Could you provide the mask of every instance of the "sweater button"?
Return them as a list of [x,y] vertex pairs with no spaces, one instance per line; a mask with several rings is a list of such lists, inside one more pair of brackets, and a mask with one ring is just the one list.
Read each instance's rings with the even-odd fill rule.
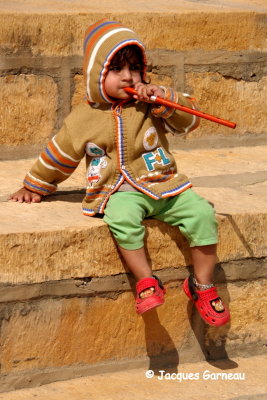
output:
[[125,166],[123,164],[121,167],[122,170],[125,170]]

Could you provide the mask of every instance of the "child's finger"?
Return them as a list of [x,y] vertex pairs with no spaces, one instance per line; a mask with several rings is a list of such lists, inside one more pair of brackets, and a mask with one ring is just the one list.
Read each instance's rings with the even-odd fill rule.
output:
[[27,203],[31,203],[32,200],[31,195],[31,194],[26,192],[22,198],[22,202],[23,200]]
[[164,97],[164,92],[159,86],[155,85],[148,85],[147,92],[149,96],[153,96]]
[[146,85],[140,82],[141,83],[137,83],[134,88],[135,88],[135,89],[137,93],[138,94],[133,97],[138,100],[143,100],[146,96],[147,98],[146,89]]
[[32,197],[32,201],[33,203],[37,203],[41,202],[42,198],[42,196],[38,194],[34,194]]
[[8,198],[9,201],[17,202],[18,199],[17,198],[14,194],[12,196],[11,194]]
[[146,89],[145,85],[140,85],[136,88],[137,94],[137,98],[142,99],[146,96]]
[[8,199],[9,200],[14,201],[12,202],[16,202],[19,201],[20,197],[20,193],[18,192],[14,192],[16,193],[11,194]]

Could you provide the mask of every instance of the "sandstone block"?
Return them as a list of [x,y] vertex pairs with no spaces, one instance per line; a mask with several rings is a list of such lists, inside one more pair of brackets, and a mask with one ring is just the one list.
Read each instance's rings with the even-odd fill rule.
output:
[[77,9],[64,12],[57,10],[53,12],[53,8],[45,13],[41,10],[32,16],[30,7],[26,12],[19,14],[7,12],[0,16],[0,47],[6,51],[16,53],[22,49],[36,55],[67,55],[82,54],[82,45],[84,32],[89,25],[102,18],[108,18],[122,22],[137,32],[149,49],[162,48],[179,51],[194,49],[216,50],[223,49],[230,51],[249,49],[263,49],[265,45],[266,34],[265,13],[254,13],[252,9],[247,10],[237,9],[233,10],[216,6],[208,12],[200,8],[188,8],[188,2],[182,6],[174,1],[171,8],[166,8],[162,13],[162,2],[157,2],[153,4],[153,10],[149,11],[140,4],[140,9],[136,12],[136,5],[132,8],[130,4],[123,3],[119,13],[114,11],[114,6],[107,4],[103,7],[97,5],[93,10],[89,7],[81,13],[77,13]]
[[153,71],[147,74],[148,80],[150,80],[152,84],[161,85],[167,87],[173,87],[173,83],[172,85],[173,79],[171,75],[166,73],[167,72],[161,71],[163,69],[159,67],[157,71]]
[[73,81],[74,87],[74,92],[72,97],[71,106],[73,107],[81,103],[84,99],[86,95],[86,90],[85,88],[83,75],[76,74]]
[[[176,281],[166,285],[167,289],[166,301],[163,306],[141,317],[136,314],[134,308],[134,296],[132,292],[114,292],[112,296],[60,298],[43,298],[26,302],[20,302],[3,305],[1,311],[2,320],[1,331],[1,373],[28,372],[44,368],[56,368],[84,364],[93,364],[110,360],[116,361],[141,357],[154,357],[172,354],[174,363],[179,361],[179,355],[187,355],[186,360],[189,362],[196,359],[196,353],[204,359],[197,340],[205,339],[202,348],[205,354],[208,350],[210,356],[216,356],[216,352],[233,351],[237,348],[242,349],[246,346],[256,346],[259,352],[259,345],[266,343],[267,311],[263,296],[258,295],[266,290],[266,281],[260,280],[255,282],[231,283],[219,287],[219,293],[231,310],[231,320],[229,324],[219,328],[196,324],[196,318],[200,318],[182,291],[181,284]],[[195,331],[196,338],[192,334],[192,326]],[[202,327],[205,336],[202,338]]]
[[[97,297],[92,298],[50,299],[43,299],[29,303],[18,303],[6,309],[1,331],[1,372],[4,373],[41,368],[66,366],[80,363],[91,364],[107,360],[118,360],[126,358],[137,358],[143,356],[154,356],[170,352],[175,352],[182,344],[190,328],[187,312],[187,300],[181,289],[177,289],[177,284],[169,288],[165,306],[147,314],[142,318],[135,313],[133,292],[124,292],[113,299]],[[173,310],[179,308],[179,313],[173,314]]]
[[261,281],[247,282],[243,285],[230,283],[220,291],[222,297],[229,301],[229,306],[231,314],[231,322],[225,326],[218,328],[207,326],[206,328],[205,341],[207,346],[219,347],[225,344],[230,348],[246,346],[258,343],[266,344],[267,326],[267,307],[265,299],[263,295],[266,291],[267,285],[266,280],[259,280]]
[[18,75],[8,75],[0,78],[1,95],[0,98],[0,144],[3,144],[12,146],[22,144],[35,144],[45,142],[51,133],[55,122],[58,97],[57,87],[52,78],[43,76],[29,75],[22,74]]
[[[126,267],[119,256],[115,243],[107,226],[101,219],[85,217],[81,214],[80,204],[75,199],[73,203],[55,201],[54,203],[46,202],[36,205],[20,205],[12,203],[4,203],[2,207],[5,211],[4,226],[9,226],[9,232],[0,234],[1,266],[1,282],[6,283],[34,283],[78,277],[92,277],[113,275],[125,272]],[[221,262],[243,258],[267,256],[266,231],[266,214],[254,213],[255,214],[219,215],[220,240],[218,250],[218,257]],[[186,239],[182,236],[177,228],[149,219],[145,224],[147,229],[146,244],[148,256],[154,270],[187,265],[190,265],[189,249]],[[18,217],[14,220],[13,210],[17,210]],[[66,215],[68,215],[68,223],[66,226]]]
[[201,123],[199,128],[187,136],[192,138],[210,134],[237,135],[246,133],[261,134],[266,132],[267,106],[266,108],[267,88],[267,77],[265,76],[257,82],[250,82],[224,77],[218,73],[203,73],[191,72],[186,74],[186,91],[194,95],[198,102],[200,110],[208,113],[237,123],[237,127],[234,130],[212,122],[201,119]]

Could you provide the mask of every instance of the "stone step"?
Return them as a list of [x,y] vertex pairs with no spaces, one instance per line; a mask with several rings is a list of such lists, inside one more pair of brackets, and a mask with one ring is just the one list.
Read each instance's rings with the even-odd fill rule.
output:
[[[81,164],[72,177],[59,186],[59,191],[39,204],[20,204],[2,201],[1,207],[2,221],[0,230],[4,243],[2,251],[2,282],[11,283],[36,283],[50,280],[69,279],[73,277],[96,276],[124,273],[125,269],[117,253],[114,243],[104,222],[98,218],[85,218],[81,213],[81,202],[83,195],[85,165]],[[177,150],[173,152],[181,172],[185,172],[190,176],[197,192],[208,199],[215,206],[220,224],[221,243],[219,247],[219,257],[221,262],[250,257],[263,257],[266,249],[265,235],[266,197],[266,146],[259,146],[252,148],[243,147],[228,149],[214,149],[183,151]],[[2,200],[6,200],[8,194],[18,188],[33,160],[1,161],[1,174]],[[155,269],[160,269],[165,266],[184,266],[184,257],[173,241],[169,240],[165,244],[165,251],[150,256]],[[148,248],[154,249],[154,244],[163,239],[167,232],[172,238],[176,233],[176,229],[160,224],[162,230],[152,229],[159,223],[148,219],[146,223],[149,232],[147,240]],[[87,236],[89,236],[94,253],[87,246]],[[40,255],[39,260],[35,260],[35,250]],[[9,244],[7,248],[5,240],[8,234]],[[108,274],[106,270],[106,263],[110,264]],[[180,237],[180,247],[185,245]],[[75,244],[71,240],[72,236],[76,238]],[[64,254],[64,265],[62,265],[62,254]],[[31,265],[31,275],[27,270]],[[51,262],[55,266],[51,270]],[[253,232],[257,231],[256,238]],[[105,238],[104,243],[100,238]]]
[[[159,400],[163,399],[174,400],[180,399],[187,400],[205,400],[209,398],[216,400],[265,400],[267,396],[267,386],[266,381],[267,365],[266,354],[247,358],[235,358],[231,360],[222,360],[214,362],[205,362],[178,364],[170,369],[162,368],[162,372],[153,375],[153,371],[148,363],[142,368],[125,364],[123,370],[117,371],[116,366],[106,374],[100,368],[96,368],[89,377],[73,379],[33,388],[14,391],[0,394],[0,400],[29,400],[33,399],[44,400],[125,400],[133,400],[137,399],[144,400]],[[40,380],[35,383],[40,385]]]
[[106,372],[116,365],[130,364],[139,360],[144,366],[149,358],[152,369],[163,368],[171,364],[197,361],[240,356],[246,357],[266,352],[266,303],[263,295],[266,289],[266,257],[267,253],[266,230],[267,205],[266,200],[266,146],[192,150],[175,150],[174,154],[181,172],[186,172],[195,184],[195,190],[214,204],[218,215],[220,239],[216,277],[220,292],[230,307],[232,319],[229,325],[219,328],[208,327],[201,321],[182,291],[182,282],[187,275],[190,262],[188,246],[177,230],[157,221],[147,220],[147,250],[152,266],[167,287],[166,303],[158,309],[139,318],[134,311],[134,282],[118,254],[116,247],[107,227],[101,219],[85,217],[81,214],[81,202],[84,184],[84,167],[83,162],[70,179],[59,187],[59,191],[39,204],[20,204],[6,201],[7,195],[18,188],[24,175],[32,163],[31,159],[0,162],[1,173],[0,220],[1,282],[0,286],[1,352],[1,365],[0,390],[5,391],[40,383],[48,383],[58,379],[67,379],[92,373],[99,364]]

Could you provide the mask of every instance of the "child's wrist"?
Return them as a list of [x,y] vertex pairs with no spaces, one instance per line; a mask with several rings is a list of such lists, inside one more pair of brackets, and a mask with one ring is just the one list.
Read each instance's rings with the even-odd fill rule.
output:
[[[167,119],[171,117],[175,111],[175,109],[174,108],[163,105],[160,105],[160,106],[152,108],[152,114],[156,117],[160,118]],[[178,93],[174,91],[174,90],[170,88],[166,88],[162,86],[161,87],[164,91],[165,92],[164,97],[167,100],[174,101],[176,104],[178,101]]]
[[162,97],[164,100],[165,98],[167,89],[165,88],[167,87],[161,86],[158,87],[160,88],[162,92],[162,96],[159,97]]

